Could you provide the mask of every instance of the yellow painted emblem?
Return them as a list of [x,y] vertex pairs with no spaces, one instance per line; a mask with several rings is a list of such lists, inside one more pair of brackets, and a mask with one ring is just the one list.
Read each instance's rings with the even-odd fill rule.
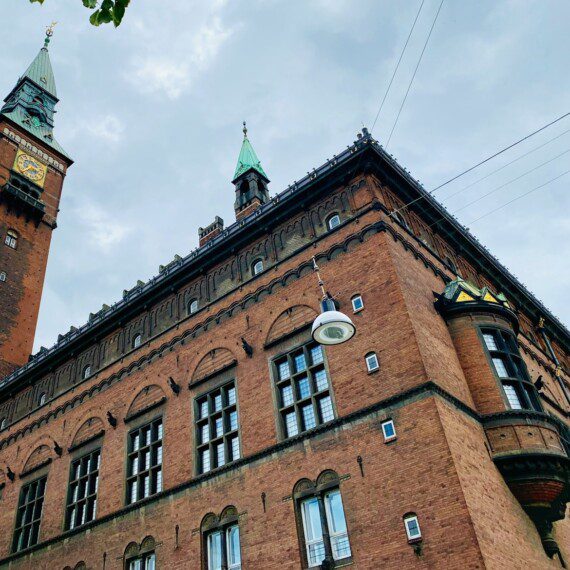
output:
[[456,302],[463,302],[470,301],[474,301],[474,298],[467,294],[466,292],[462,291],[461,292],[458,296],[457,295]]
[[490,302],[494,303],[498,303],[498,300],[492,295],[487,291],[484,296],[482,300]]
[[17,152],[14,164],[14,170],[32,181],[39,186],[43,188],[47,171],[47,166],[38,160],[19,149]]

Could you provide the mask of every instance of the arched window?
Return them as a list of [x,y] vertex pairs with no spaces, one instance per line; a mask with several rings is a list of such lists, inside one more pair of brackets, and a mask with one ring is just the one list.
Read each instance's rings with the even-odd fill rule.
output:
[[262,272],[264,267],[263,266],[263,262],[261,259],[257,259],[252,265],[252,275],[256,275]]
[[368,371],[368,372],[372,372],[378,370],[379,368],[379,364],[377,356],[375,352],[371,352],[367,354],[366,354],[365,358]]
[[5,430],[8,424],[8,420],[7,418],[3,418],[0,423],[0,430]]
[[335,213],[335,214],[330,215],[327,219],[327,226],[328,230],[332,230],[338,226],[340,225],[341,221],[339,215]]
[[198,300],[196,299],[192,299],[194,300],[191,300],[188,306],[188,314],[193,314],[197,312],[198,310]]
[[86,365],[83,370],[83,379],[86,379],[90,377],[91,375],[91,365]]
[[218,518],[212,512],[205,516],[201,525],[203,549],[203,567],[214,570],[223,568],[229,570],[241,570],[240,535],[237,508],[230,506],[225,508]]
[[7,278],[7,276],[6,272],[2,271],[1,273],[0,271],[0,282],[6,282]]
[[295,511],[298,522],[297,526],[303,559],[303,568],[321,567],[326,558],[329,558],[327,567],[336,567],[335,563],[349,563],[352,556],[342,499],[340,491],[338,475],[332,471],[325,471],[318,478],[316,483],[304,478],[295,485],[293,494],[295,505]]
[[47,399],[47,394],[44,392],[43,392],[39,395],[38,400],[38,404],[39,406],[43,406],[46,403]]
[[10,229],[7,233],[5,239],[5,245],[13,249],[17,249],[18,235],[18,233],[14,230]]
[[132,342],[133,348],[137,348],[141,345],[142,339],[142,335],[140,334],[136,334]]

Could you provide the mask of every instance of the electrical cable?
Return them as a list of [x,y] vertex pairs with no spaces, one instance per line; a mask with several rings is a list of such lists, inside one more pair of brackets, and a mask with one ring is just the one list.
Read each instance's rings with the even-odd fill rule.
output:
[[412,76],[406,92],[393,125],[389,136],[387,140],[385,148],[387,148],[390,142],[395,129],[404,106],[416,75],[424,54],[436,23],[442,7],[445,0],[441,0],[441,2],[438,9],[430,29]]
[[557,123],[570,115],[569,111],[549,123],[543,126],[511,144],[498,151],[476,164],[449,179],[430,191],[425,195],[420,196],[394,211],[393,210],[392,214],[398,213],[407,208],[411,205],[432,195],[438,190],[454,181],[505,152],[549,127]]
[[370,132],[373,132],[374,129],[389,92],[405,52],[414,29],[425,1],[426,0],[422,0],[408,35],[406,41],[400,54],[399,58],[392,75],[386,91],[382,100],[375,118],[371,127]]
[[444,202],[466,190],[472,187],[478,183],[488,178],[494,174],[500,171],[525,157],[546,146],[552,142],[562,137],[566,133],[570,132],[570,129],[567,130],[556,136],[544,143],[536,147],[514,159],[504,165],[484,176],[476,180],[468,185],[457,191],[441,199]]
[[[546,161],[541,164],[522,174],[495,188],[471,201],[457,209],[450,213],[453,215],[462,210],[501,189],[521,179],[529,174],[550,163],[564,155],[570,152],[570,149],[568,149],[563,152],[555,157]],[[429,228],[437,224],[440,220],[428,225]]]

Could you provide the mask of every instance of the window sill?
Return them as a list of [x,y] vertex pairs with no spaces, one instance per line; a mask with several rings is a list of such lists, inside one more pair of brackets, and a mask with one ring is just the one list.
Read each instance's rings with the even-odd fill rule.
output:
[[386,438],[384,439],[384,443],[387,444],[394,442],[397,440],[397,436],[391,436],[393,437]]
[[380,370],[379,366],[378,368],[376,368],[372,370],[368,370],[367,373],[369,375],[371,375],[379,372]]

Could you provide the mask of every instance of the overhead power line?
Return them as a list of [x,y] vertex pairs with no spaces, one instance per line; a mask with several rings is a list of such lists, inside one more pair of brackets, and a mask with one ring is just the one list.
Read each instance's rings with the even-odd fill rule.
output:
[[419,67],[431,36],[436,23],[440,12],[444,2],[444,0],[442,0],[439,6],[433,21],[427,37],[410,81],[406,92],[401,104],[397,115],[386,143],[386,149],[389,144],[408,96]]
[[396,65],[385,93],[378,110],[370,131],[373,131],[385,102],[403,57],[416,24],[425,1],[426,0],[422,0],[412,25]]
[[511,165],[525,157],[531,154],[553,142],[569,132],[570,132],[569,128],[558,135],[549,140],[514,159],[510,161],[505,164],[457,191],[443,198],[443,201],[446,201],[468,189],[474,186],[480,182],[486,179]]
[[498,207],[493,209],[473,220],[468,224],[472,224],[477,221],[478,221],[516,201],[521,199],[538,190],[557,180],[561,178],[570,172],[570,170],[568,170],[554,178],[512,199]]
[[[473,204],[517,181],[521,179],[529,174],[550,163],[564,155],[569,153],[570,149],[568,149],[563,152],[555,157],[546,161],[522,174],[478,197],[457,209],[452,212],[453,215],[463,210]],[[431,227],[439,223],[439,220],[427,226]]]
[[411,205],[432,195],[440,189],[491,160],[535,135],[543,131],[549,127],[557,123],[570,115],[569,111],[549,123],[532,132],[524,137],[505,147],[467,169],[449,179],[430,191],[425,195],[420,196],[392,212],[393,214],[398,213],[407,208]]

